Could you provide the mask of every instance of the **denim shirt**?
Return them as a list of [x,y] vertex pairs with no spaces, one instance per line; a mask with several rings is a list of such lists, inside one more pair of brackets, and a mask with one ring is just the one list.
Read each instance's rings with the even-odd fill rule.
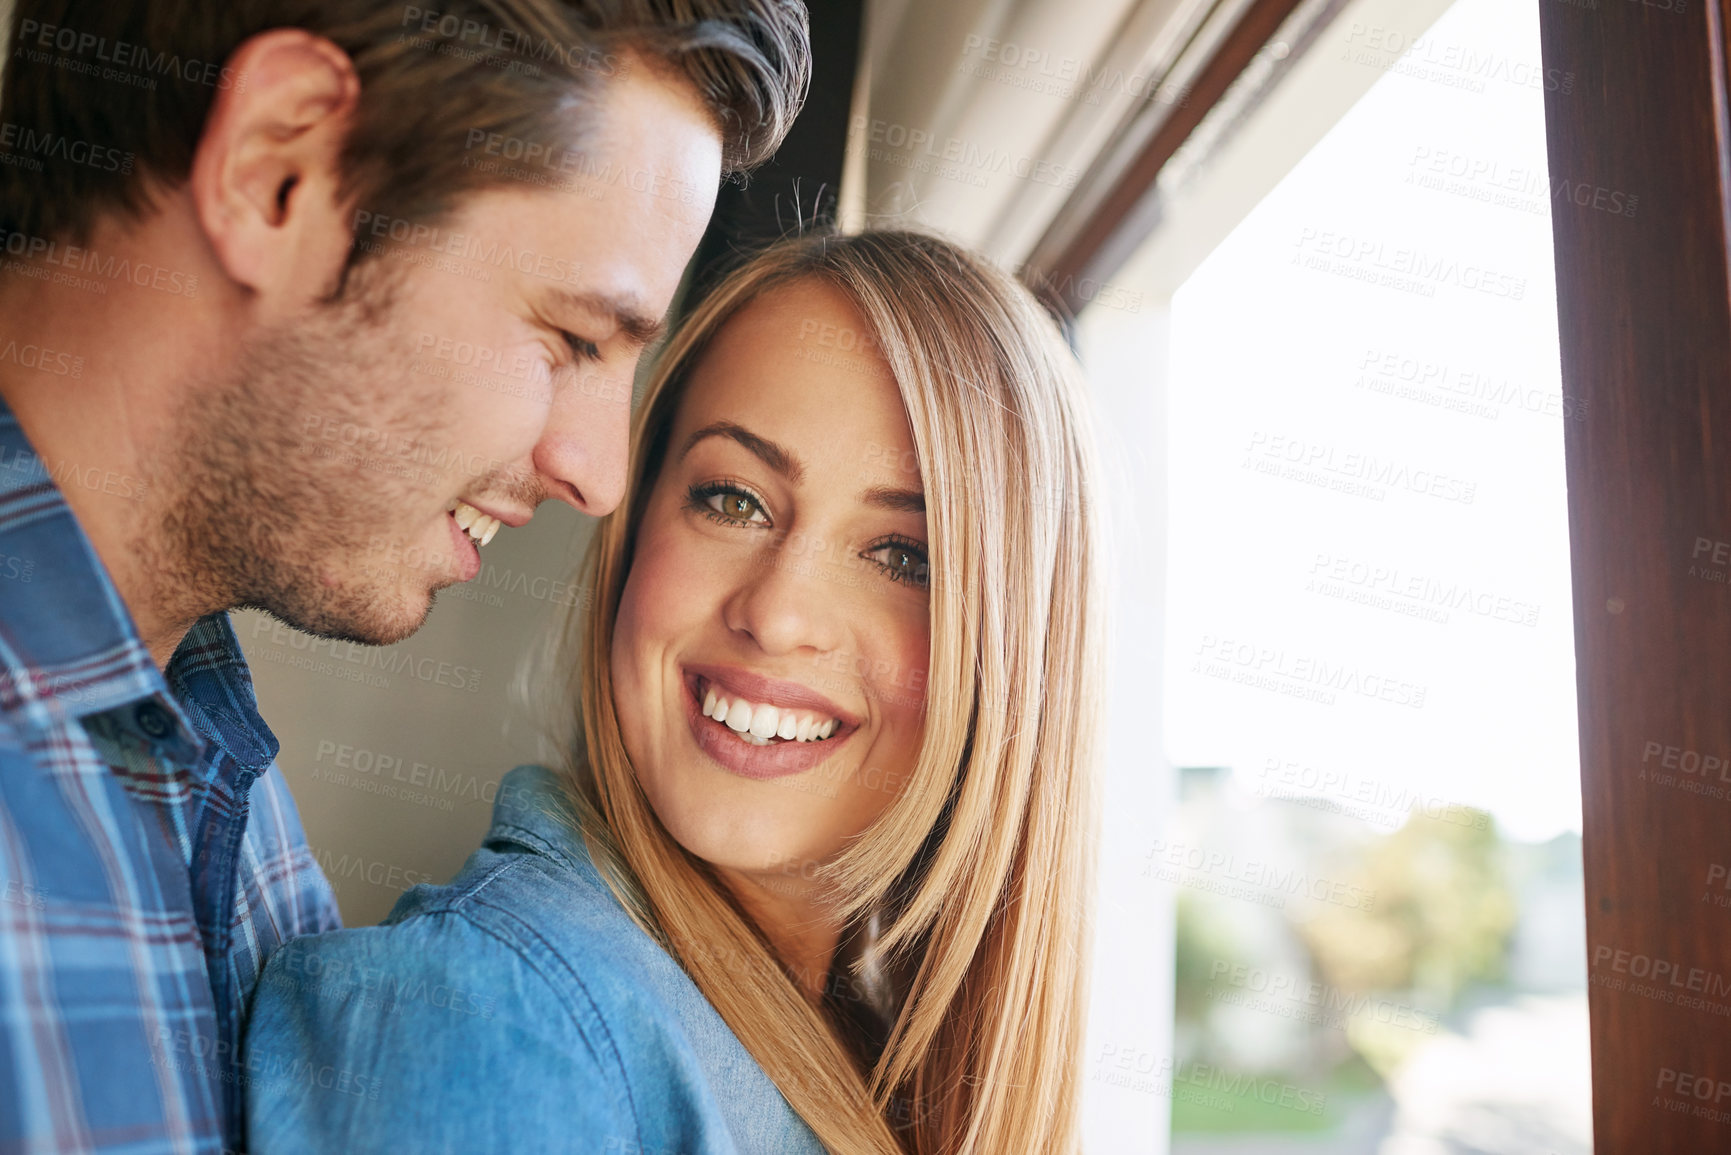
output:
[[490,835],[449,885],[409,890],[383,925],[299,939],[274,954],[259,985],[245,1041],[250,1141],[254,1155],[294,1152],[571,1152],[586,1155],[816,1155],[824,1149],[678,964],[630,919],[591,863],[555,775],[541,766],[513,769],[500,784]]

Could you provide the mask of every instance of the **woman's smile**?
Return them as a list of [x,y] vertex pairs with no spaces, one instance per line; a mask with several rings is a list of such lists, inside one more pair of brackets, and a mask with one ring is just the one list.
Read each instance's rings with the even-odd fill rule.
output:
[[684,713],[697,746],[723,769],[747,778],[764,779],[803,773],[830,759],[860,727],[825,697],[798,684],[778,680],[735,667],[687,665],[678,684]]

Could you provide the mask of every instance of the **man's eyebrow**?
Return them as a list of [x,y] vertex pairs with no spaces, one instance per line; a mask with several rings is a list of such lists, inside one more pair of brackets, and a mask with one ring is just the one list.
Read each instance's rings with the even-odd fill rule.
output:
[[652,343],[662,335],[666,327],[664,320],[648,315],[632,300],[598,292],[583,292],[561,287],[550,290],[555,306],[564,310],[596,314],[612,318],[621,333],[634,344],[641,347]]
[[791,451],[771,440],[760,436],[733,422],[722,420],[707,425],[694,432],[686,441],[680,453],[681,459],[706,438],[719,436],[731,439],[741,445],[790,482],[796,484],[802,479],[805,471],[803,462]]
[[866,490],[862,496],[862,501],[867,505],[892,511],[924,514],[926,510],[925,496],[922,490],[897,488],[888,486],[875,486]]

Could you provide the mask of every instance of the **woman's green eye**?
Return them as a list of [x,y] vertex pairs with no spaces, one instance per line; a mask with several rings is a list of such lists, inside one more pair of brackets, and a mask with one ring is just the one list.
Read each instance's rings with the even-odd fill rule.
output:
[[925,553],[917,547],[887,544],[870,551],[867,556],[878,564],[892,580],[903,581],[922,586],[927,584],[929,576],[929,564]]
[[689,496],[691,505],[718,522],[738,524],[767,524],[768,518],[761,502],[748,492],[729,485],[695,486]]

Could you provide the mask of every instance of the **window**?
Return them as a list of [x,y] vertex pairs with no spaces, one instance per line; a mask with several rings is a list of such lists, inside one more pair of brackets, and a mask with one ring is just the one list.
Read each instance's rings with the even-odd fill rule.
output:
[[[1555,197],[1632,218],[1638,197],[1549,179],[1544,138],[1544,90],[1573,78],[1540,65],[1537,6],[1458,0],[1424,29],[1367,0],[1348,7],[1213,155],[1180,158],[1162,175],[1163,224],[1081,319],[1080,346],[1099,388],[1125,488],[1122,614],[1164,623],[1162,671],[1143,653],[1117,659],[1111,769],[1116,797],[1176,792],[1163,827],[1108,815],[1103,942],[1090,1056],[1091,1134],[1104,1140],[1138,1105],[1171,1112],[1172,1151],[1407,1151],[1590,1152],[1591,1140],[1580,798],[1563,426],[1588,414],[1560,383],[1550,212]],[[1175,926],[1171,1045],[1111,1025],[1136,981],[1111,921],[1139,904]],[[1137,749],[1127,700],[1156,694],[1165,751]],[[1234,203],[1259,179],[1269,191],[1255,205]],[[1283,151],[1303,154],[1281,175]]]

